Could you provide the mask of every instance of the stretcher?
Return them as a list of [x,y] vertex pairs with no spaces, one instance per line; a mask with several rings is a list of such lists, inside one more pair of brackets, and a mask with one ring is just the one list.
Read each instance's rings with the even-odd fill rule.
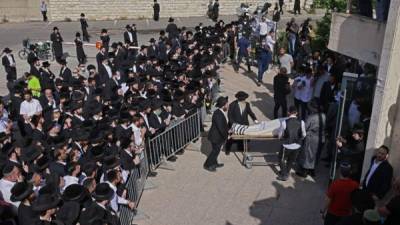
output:
[[261,122],[260,124],[256,124],[251,126],[246,126],[235,124],[232,127],[231,132],[234,132],[231,136],[232,140],[242,140],[243,142],[242,164],[248,169],[251,169],[253,165],[256,166],[261,166],[270,165],[270,163],[263,161],[255,161],[254,158],[276,155],[276,153],[267,153],[253,152],[249,152],[249,141],[251,140],[264,141],[279,140],[278,135],[281,131],[282,127],[282,122],[286,120],[286,118],[282,118],[274,120]]
[[242,165],[246,167],[247,169],[251,169],[253,165],[256,166],[263,166],[270,165],[270,164],[264,161],[254,161],[254,158],[267,156],[276,155],[276,153],[271,153],[249,152],[248,145],[249,145],[248,141],[253,140],[263,141],[274,140],[279,140],[279,138],[275,136],[267,135],[269,136],[257,135],[258,136],[252,135],[233,135],[230,137],[234,140],[242,140],[243,142],[242,163]]

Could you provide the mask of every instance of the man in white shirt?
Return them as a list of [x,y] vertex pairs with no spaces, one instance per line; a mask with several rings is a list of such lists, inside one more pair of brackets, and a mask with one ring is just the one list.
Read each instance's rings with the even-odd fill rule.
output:
[[280,163],[280,173],[276,180],[285,181],[288,179],[290,171],[293,165],[297,158],[297,156],[301,147],[301,143],[302,139],[306,136],[305,124],[303,120],[299,121],[297,117],[298,112],[295,106],[289,106],[289,115],[288,119],[282,122],[282,124],[279,135],[279,138],[281,138],[285,141],[279,153]]
[[285,67],[287,70],[287,74],[291,74],[292,73],[292,69],[294,64],[293,57],[289,54],[287,54],[285,49],[284,48],[280,48],[279,53],[279,59],[280,67]]
[[266,38],[267,34],[268,34],[269,30],[268,24],[265,17],[262,17],[261,22],[260,20],[259,27],[260,39],[261,41]]
[[45,21],[46,23],[48,19],[47,16],[47,5],[45,1],[43,0],[41,3],[40,8],[41,13],[42,13],[44,23]]
[[3,198],[3,200],[14,205],[17,209],[20,203],[19,201],[15,202],[11,201],[10,196],[11,198],[11,190],[14,185],[21,179],[21,174],[19,170],[15,165],[11,164],[8,164],[4,167],[3,172],[3,177],[0,181],[0,192]]
[[266,37],[266,42],[269,47],[271,52],[273,53],[275,48],[275,44],[276,42],[274,38],[275,34],[273,30],[271,30]]
[[[118,209],[120,204],[125,205],[127,205],[130,209],[134,209],[135,207],[135,203],[132,201],[128,200],[124,197],[119,196],[117,193],[117,185],[122,181],[121,172],[120,172],[116,170],[110,170],[107,174],[107,182],[105,183],[109,184],[110,188],[112,189],[114,193],[113,197],[110,202],[111,208],[116,212],[120,211]],[[126,191],[127,190],[123,191],[126,192]]]
[[20,110],[20,115],[22,115],[28,122],[28,119],[34,115],[41,115],[42,111],[42,107],[40,103],[37,99],[32,98],[32,92],[29,90],[25,92],[24,97],[25,100],[21,103]]

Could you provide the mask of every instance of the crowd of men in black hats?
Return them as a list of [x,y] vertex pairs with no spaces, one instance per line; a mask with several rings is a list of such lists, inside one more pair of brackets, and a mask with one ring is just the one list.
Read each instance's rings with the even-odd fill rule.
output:
[[129,176],[131,169],[139,166],[147,138],[153,137],[165,130],[175,120],[182,119],[204,107],[210,110],[218,95],[219,89],[218,66],[223,57],[222,47],[226,40],[224,35],[233,25],[226,25],[221,21],[214,26],[203,27],[198,25],[194,32],[176,26],[172,17],[165,31],[161,31],[158,39],[150,38],[148,46],[138,46],[137,35],[135,25],[127,25],[123,35],[124,42],[111,42],[107,30],[103,28],[101,37],[102,45],[96,57],[97,65],[84,65],[81,60],[78,67],[70,69],[65,58],[62,34],[56,26],[51,36],[57,62],[62,66],[57,75],[50,69],[53,65],[46,61],[42,62],[38,58],[34,47],[30,49],[27,61],[30,66],[30,72],[18,73],[11,49],[4,49],[3,64],[6,70],[9,94],[0,101],[0,178],[0,211],[1,219],[28,225],[35,224],[119,224],[118,213],[120,205],[125,205],[131,209],[135,209],[135,203],[128,200],[124,185]]

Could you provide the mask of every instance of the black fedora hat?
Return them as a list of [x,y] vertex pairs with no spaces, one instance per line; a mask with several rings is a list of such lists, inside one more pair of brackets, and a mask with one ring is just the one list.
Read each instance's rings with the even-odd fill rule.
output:
[[235,96],[239,101],[242,101],[248,98],[249,96],[246,92],[242,91],[240,91],[236,93]]
[[68,186],[67,186],[64,191],[62,195],[62,199],[65,201],[72,201],[81,202],[86,196],[86,191],[84,187],[82,185],[78,184],[72,184]]
[[103,162],[103,166],[105,170],[108,170],[113,169],[118,166],[120,165],[120,160],[117,156],[111,155],[109,156],[104,157]]
[[40,194],[37,199],[33,202],[32,207],[34,211],[44,211],[50,209],[56,208],[60,202],[60,198],[56,195],[50,194],[45,193],[47,194]]
[[29,183],[25,182],[18,182],[12,187],[11,191],[11,195],[10,200],[14,202],[26,200],[24,199],[28,198],[33,192],[33,185]]
[[154,99],[152,102],[151,106],[152,110],[156,110],[161,108],[163,104],[163,101],[158,99]]
[[60,208],[57,213],[56,216],[57,219],[61,221],[66,225],[71,225],[76,224],[78,218],[80,213],[80,204],[76,202],[65,202]]
[[103,145],[97,145],[90,148],[90,156],[93,160],[98,161],[99,161],[103,158],[104,154],[104,150]]
[[148,41],[151,43],[155,43],[157,41],[153,38],[152,38]]
[[49,160],[48,156],[44,155],[43,156],[37,159],[33,166],[34,173],[35,172],[40,173],[44,171],[49,165]]
[[217,106],[215,107],[222,108],[228,101],[228,97],[226,97],[220,96],[217,100],[215,105]]
[[93,194],[92,195],[95,200],[99,201],[110,200],[113,198],[114,194],[114,192],[109,185],[110,184],[105,183],[101,183],[97,185]]
[[174,99],[180,101],[178,100],[182,100],[185,96],[184,92],[180,90],[176,90],[174,94]]
[[174,18],[173,17],[169,17],[168,22],[174,22]]
[[36,158],[40,156],[41,152],[41,150],[35,145],[31,145],[26,148],[23,148],[21,154],[21,159],[25,162],[31,162],[36,159]]
[[50,65],[51,64],[47,61],[43,61],[45,62],[42,62],[42,66],[45,67],[49,67]]
[[5,53],[10,53],[13,51],[9,48],[7,47],[2,51]]

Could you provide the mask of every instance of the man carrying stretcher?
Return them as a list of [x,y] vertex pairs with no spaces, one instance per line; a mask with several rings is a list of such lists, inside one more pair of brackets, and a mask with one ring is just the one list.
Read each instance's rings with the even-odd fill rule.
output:
[[295,106],[291,106],[289,109],[289,117],[282,122],[281,129],[279,136],[283,141],[283,145],[279,153],[280,165],[280,173],[276,180],[285,181],[288,179],[290,171],[293,165],[297,158],[297,156],[302,146],[302,141],[306,135],[305,125],[304,121],[298,119],[297,116],[298,112]]

